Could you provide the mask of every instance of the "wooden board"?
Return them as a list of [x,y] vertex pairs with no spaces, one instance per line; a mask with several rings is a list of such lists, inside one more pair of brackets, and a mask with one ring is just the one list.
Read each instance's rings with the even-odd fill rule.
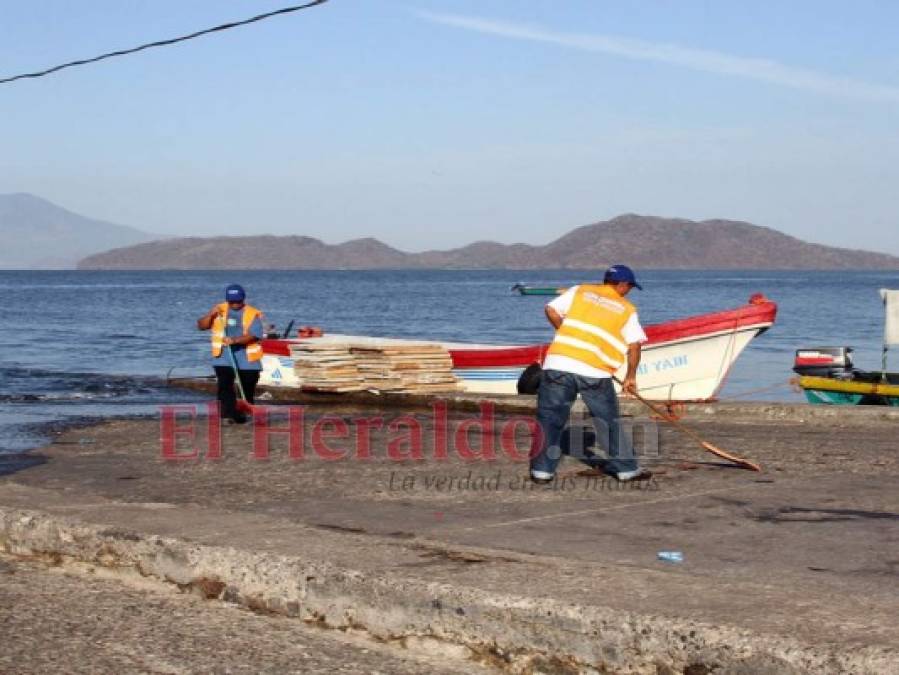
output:
[[338,392],[367,390],[409,393],[431,393],[441,391],[456,391],[461,388],[459,380],[452,371],[452,360],[446,348],[436,344],[380,345],[368,343],[356,345],[348,343],[310,343],[292,344],[290,352],[295,372],[303,387],[310,390]]

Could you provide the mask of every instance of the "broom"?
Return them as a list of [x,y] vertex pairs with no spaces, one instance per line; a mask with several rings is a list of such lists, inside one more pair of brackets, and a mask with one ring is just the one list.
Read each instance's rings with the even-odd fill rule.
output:
[[[657,415],[669,423],[675,428],[692,439],[708,452],[744,468],[761,473],[762,469],[759,464],[732,454],[720,448],[705,440],[694,431],[668,415],[663,411],[647,400],[635,392],[630,392],[634,397],[644,405],[650,409]],[[613,375],[614,380],[624,389],[623,382]]]
[[254,407],[248,402],[240,377],[239,369],[231,345],[226,345],[233,371],[234,371],[235,379],[239,396],[236,402],[236,411],[252,416],[254,412]]

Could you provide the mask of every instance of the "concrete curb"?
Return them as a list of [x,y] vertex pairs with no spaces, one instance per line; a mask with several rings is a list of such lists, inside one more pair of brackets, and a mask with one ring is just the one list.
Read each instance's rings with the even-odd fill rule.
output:
[[40,512],[0,507],[0,549],[14,555],[41,555],[60,563],[74,561],[126,569],[256,611],[294,617],[335,629],[361,630],[380,640],[404,643],[429,642],[468,650],[470,657],[512,672],[553,672],[678,673],[691,666],[719,673],[899,673],[899,654],[887,649],[871,647],[848,651],[825,645],[806,645],[785,637],[758,634],[732,627],[613,611],[601,607],[563,603],[540,597],[511,596],[391,575],[373,575],[321,561],[210,546],[78,522]]

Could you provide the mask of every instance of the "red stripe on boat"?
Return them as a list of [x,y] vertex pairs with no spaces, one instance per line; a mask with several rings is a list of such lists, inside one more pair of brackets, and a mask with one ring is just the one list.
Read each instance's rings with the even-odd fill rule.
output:
[[736,309],[707,314],[645,327],[649,345],[667,342],[759,324],[773,324],[776,316],[777,308],[776,302],[765,300]]
[[292,339],[262,339],[261,344],[263,348],[263,352],[267,355],[278,356],[290,356],[290,344],[300,342],[300,340]]
[[542,363],[546,351],[549,345],[537,345],[500,349],[457,349],[449,350],[455,368],[502,367],[525,367],[533,363]]

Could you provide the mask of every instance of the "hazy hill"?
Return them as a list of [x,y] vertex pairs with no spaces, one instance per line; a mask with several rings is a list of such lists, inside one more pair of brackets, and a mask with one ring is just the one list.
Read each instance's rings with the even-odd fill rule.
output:
[[192,237],[155,241],[117,249],[87,257],[78,264],[79,269],[292,269],[394,268],[408,266],[408,255],[372,238],[357,239],[334,245],[326,244],[317,239],[303,236],[263,236],[198,238]]
[[296,236],[260,236],[170,239],[116,249],[85,258],[78,266],[83,269],[203,269],[225,267],[229,269],[359,269],[382,268],[493,268],[526,269],[553,268],[592,269],[621,261],[638,268],[704,269],[709,268],[753,269],[840,269],[844,268],[899,269],[899,257],[870,252],[837,248],[809,243],[765,227],[728,220],[693,221],[626,214],[607,221],[580,227],[546,245],[508,244],[485,241],[450,250],[406,253],[369,237],[331,246],[313,238]]
[[156,236],[131,228],[85,217],[62,208],[48,201],[27,193],[0,194],[0,239],[3,243],[0,253],[0,269],[25,269],[72,268],[82,258],[93,253],[152,239]]

